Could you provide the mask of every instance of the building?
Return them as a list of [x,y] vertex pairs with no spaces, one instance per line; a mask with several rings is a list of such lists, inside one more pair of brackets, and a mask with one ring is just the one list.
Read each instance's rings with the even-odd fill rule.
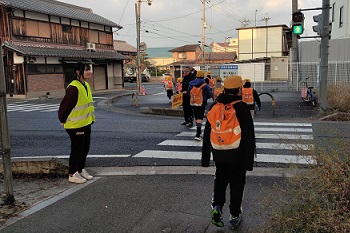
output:
[[120,30],[121,26],[96,14],[90,9],[53,0],[0,0],[0,36],[3,42],[4,59],[7,90],[7,94],[31,98],[45,95],[56,96],[64,96],[65,88],[73,76],[74,63],[78,61],[85,61],[91,63],[93,78],[89,81],[93,91],[99,90],[118,89],[123,87],[123,60],[129,58],[113,50],[113,30]]
[[269,26],[259,26],[253,27],[237,28],[238,32],[238,60],[247,60],[259,58],[270,57],[283,57],[289,55],[289,50],[291,46],[291,40],[290,42],[287,36],[290,31],[289,27],[285,25],[271,25]]
[[226,41],[222,43],[218,42],[212,42],[211,45],[212,52],[233,52],[238,53],[238,38],[231,38],[230,40],[226,40]]
[[350,4],[348,0],[331,0],[330,2],[332,7],[331,11],[330,18],[332,25],[331,38],[334,39],[339,39],[350,38],[350,26],[349,22],[350,22],[349,16],[350,8]]

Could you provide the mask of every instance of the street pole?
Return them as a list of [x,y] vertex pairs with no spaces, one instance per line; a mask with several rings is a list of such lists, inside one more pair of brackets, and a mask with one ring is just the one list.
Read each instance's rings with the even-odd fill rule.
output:
[[[298,86],[299,79],[298,81],[297,76],[298,78],[297,68],[299,60],[298,47],[298,39],[296,35],[292,33],[292,84],[294,79],[296,80],[296,85]],[[298,0],[292,0],[292,13],[294,13],[298,11]]]
[[202,0],[202,39],[201,43],[202,42],[201,46],[202,50],[202,62],[204,67],[205,61],[205,50],[204,52],[205,44],[205,30],[206,26],[205,23],[206,25],[205,12],[205,4],[206,0]]
[[321,46],[320,53],[321,51],[320,68],[320,76],[319,97],[318,95],[319,109],[322,114],[323,113],[327,110],[327,86],[328,70],[328,66],[329,44],[329,18],[330,4],[330,0],[323,0],[322,5],[322,25],[323,23],[321,34]]
[[4,201],[4,205],[13,205],[15,201],[13,191],[13,187],[12,182],[13,184],[12,173],[12,166],[10,154],[10,144],[7,115],[6,96],[6,86],[4,68],[3,59],[2,40],[0,36],[0,113],[1,117],[0,122],[1,136],[1,151],[3,163],[4,177],[5,188],[6,194]]
[[137,92],[140,93],[141,93],[141,69],[140,50],[140,16],[141,4],[141,0],[137,0],[137,4],[135,4],[136,20],[137,38],[137,59],[136,63],[137,69],[136,73],[137,85]]

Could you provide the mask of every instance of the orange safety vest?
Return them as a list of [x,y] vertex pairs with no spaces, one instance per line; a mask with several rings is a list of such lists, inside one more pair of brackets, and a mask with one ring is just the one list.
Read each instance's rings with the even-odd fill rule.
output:
[[246,103],[247,104],[254,104],[253,89],[254,88],[242,88],[242,101]]

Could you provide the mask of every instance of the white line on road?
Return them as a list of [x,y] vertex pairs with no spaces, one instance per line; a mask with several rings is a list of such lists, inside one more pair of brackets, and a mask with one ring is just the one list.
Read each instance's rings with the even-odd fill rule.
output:
[[[258,133],[260,134],[255,134],[255,137],[261,139],[280,139],[285,140],[290,139],[294,139],[299,140],[297,139],[304,140],[312,140],[314,136],[310,135],[306,135],[292,134],[262,134]],[[195,135],[195,133],[194,132],[184,131],[180,133],[175,136],[190,137],[194,137]]]

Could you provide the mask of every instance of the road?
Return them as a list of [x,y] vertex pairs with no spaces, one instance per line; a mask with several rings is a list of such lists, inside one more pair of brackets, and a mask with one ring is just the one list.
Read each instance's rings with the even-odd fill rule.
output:
[[[101,101],[105,101],[117,93],[94,94],[97,122],[92,127],[92,137],[91,148],[87,163],[88,167],[101,166],[168,165],[199,165],[201,144],[193,140],[196,128],[188,128],[179,124],[183,121],[181,117],[158,116],[143,114],[129,114],[130,111],[106,111],[98,106]],[[274,93],[277,103],[275,110],[276,114],[272,115],[271,99],[262,96],[263,105],[262,111],[257,113],[255,120],[255,129],[257,141],[257,162],[265,166],[271,166],[287,164],[291,162],[305,164],[305,157],[298,157],[297,149],[302,149],[307,157],[311,154],[314,147],[314,135],[322,131],[318,121],[309,118],[316,113],[311,106],[305,105],[299,101],[295,101],[295,93]],[[11,157],[53,157],[68,158],[70,147],[69,139],[65,131],[58,122],[57,111],[60,99],[35,99],[37,100],[8,101],[8,109],[9,127],[11,139]],[[140,107],[152,103],[170,106],[162,92],[162,86],[158,83],[144,83],[148,95],[139,97]],[[131,97],[127,96],[118,99],[113,106],[124,105],[129,110],[136,107],[131,105]],[[127,84],[130,90],[136,84]]]

